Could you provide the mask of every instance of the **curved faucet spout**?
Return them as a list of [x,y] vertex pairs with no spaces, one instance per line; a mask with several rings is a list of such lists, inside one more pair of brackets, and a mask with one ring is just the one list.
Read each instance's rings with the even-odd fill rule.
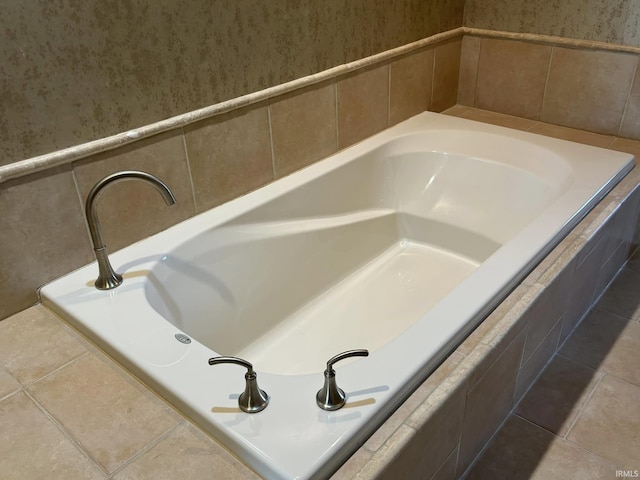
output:
[[108,186],[121,181],[130,180],[139,180],[147,183],[154,187],[161,195],[167,205],[172,205],[176,203],[176,199],[167,185],[155,176],[145,172],[131,170],[133,171],[120,171],[107,176],[95,184],[88,194],[85,204],[85,214],[89,228],[94,251],[98,263],[99,271],[99,275],[95,283],[96,288],[102,290],[114,289],[122,283],[122,277],[114,271],[109,261],[108,256],[104,242],[96,208],[96,201],[100,193]]

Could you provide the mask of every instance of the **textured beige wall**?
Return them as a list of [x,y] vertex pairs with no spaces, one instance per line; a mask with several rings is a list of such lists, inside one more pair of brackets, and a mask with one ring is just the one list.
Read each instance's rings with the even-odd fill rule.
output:
[[271,1],[249,0],[193,0],[187,3],[170,0],[101,0],[46,2],[12,0],[3,4],[0,20],[0,165],[117,133],[278,84],[395,47],[462,25],[464,0],[285,0]]
[[532,33],[636,46],[640,46],[640,3],[636,0],[564,0],[560,1],[538,0],[466,0],[464,15],[464,26],[521,33]]

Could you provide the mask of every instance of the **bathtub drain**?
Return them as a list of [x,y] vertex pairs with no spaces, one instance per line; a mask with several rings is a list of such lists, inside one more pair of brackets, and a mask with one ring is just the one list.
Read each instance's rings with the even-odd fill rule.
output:
[[177,333],[176,335],[175,333],[175,338],[182,343],[186,344],[190,344],[191,343],[191,339],[188,336],[181,333]]

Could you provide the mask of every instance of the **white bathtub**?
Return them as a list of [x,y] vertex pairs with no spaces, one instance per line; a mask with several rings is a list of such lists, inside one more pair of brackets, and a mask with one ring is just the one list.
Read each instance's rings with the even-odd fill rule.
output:
[[[98,271],[94,263],[41,288],[42,300],[225,445],[254,470],[266,478],[323,478],[336,469],[524,276],[634,164],[629,155],[426,112],[316,164],[111,255],[112,264],[126,278],[122,287],[104,292],[91,287]],[[347,393],[347,406],[331,413],[317,408],[315,398],[327,360],[341,351],[367,347],[371,356],[336,364],[337,382]],[[244,369],[234,365],[209,366],[207,360],[216,355],[241,356],[254,364],[260,387],[269,393],[270,405],[260,413],[250,415],[237,410],[237,396],[244,388]],[[193,339],[188,345],[175,339],[181,333]]]

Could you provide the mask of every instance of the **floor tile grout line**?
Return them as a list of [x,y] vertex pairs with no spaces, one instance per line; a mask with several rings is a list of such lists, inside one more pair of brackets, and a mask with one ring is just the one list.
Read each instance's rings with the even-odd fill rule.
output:
[[166,437],[180,425],[184,424],[188,420],[179,412],[174,424],[166,431],[147,444],[131,457],[127,459],[116,469],[110,473],[103,468],[97,460],[93,458],[80,441],[75,438],[72,433],[67,431],[61,421],[48,411],[44,405],[40,403],[35,393],[28,389],[35,386],[41,381],[70,365],[78,362],[83,358],[89,356],[108,363],[115,363],[126,376],[128,378],[123,378],[122,372],[115,372],[118,376],[131,385],[131,379],[135,383],[134,388],[138,385],[142,386],[144,391],[139,392],[144,396],[148,391],[155,396],[153,400],[160,399],[162,406],[166,409],[172,409],[175,411],[174,407],[143,383],[136,377],[132,375],[118,363],[109,357],[103,359],[97,358],[95,354],[89,351],[85,351],[77,357],[69,361],[28,385],[23,385],[23,388],[14,394],[23,390],[45,415],[51,421],[64,433],[66,437],[73,441],[74,445],[78,448],[98,466],[102,472],[110,478],[124,467],[123,465],[128,464],[140,455],[152,448],[160,441]]
[[93,463],[98,467],[100,471],[110,478],[118,473],[128,465],[132,463],[147,452],[153,448],[171,434],[182,425],[184,425],[186,420],[183,418],[176,420],[175,424],[162,433],[157,437],[145,445],[129,458],[123,461],[121,465],[109,473],[90,453],[84,446],[80,440],[75,438],[73,434],[65,428],[61,420],[59,420],[35,397],[33,393],[25,389],[24,392],[28,397],[44,415],[65,437]]
[[602,306],[598,306],[597,304],[593,306],[593,310],[598,310],[602,312],[606,313],[615,317],[617,317],[612,320],[626,323],[633,322],[633,318],[631,318],[621,315],[618,313],[614,312],[607,308]]
[[539,424],[523,415],[515,411],[514,411],[513,415],[514,415],[532,425],[533,425],[539,429],[553,436],[554,438],[564,440],[564,438],[556,432],[555,432],[544,426]]
[[573,446],[589,454],[594,456],[607,462],[607,463],[614,464],[616,463],[616,461],[603,456],[599,453],[593,451],[582,445],[571,440],[567,438],[563,439],[572,446]]
[[607,371],[600,371],[603,375],[604,376],[610,377],[626,385],[627,386],[640,390],[640,385],[632,383],[625,379],[617,376]]
[[465,480],[475,466],[482,458],[492,444],[494,440],[501,431],[511,416],[515,414],[513,409],[511,409],[497,428],[490,437],[485,443],[466,469],[458,478],[458,480]]
[[25,389],[24,392],[25,394],[43,414],[47,420],[55,426],[67,440],[69,440],[74,447],[93,464],[97,467],[99,471],[108,477],[110,475],[102,465],[95,459],[93,457],[80,441],[73,436],[52,413],[47,410],[37,399],[32,392]]
[[568,438],[575,426],[582,416],[584,412],[591,400],[595,392],[600,385],[607,374],[596,369],[596,374],[601,374],[600,378],[594,385],[581,406],[576,413],[572,421],[568,427],[563,437],[561,437],[568,441],[570,440]]
[[154,448],[172,434],[179,428],[184,425],[185,420],[181,419],[166,431],[147,444],[130,457],[123,461],[121,465],[108,475],[111,476],[115,476],[130,465],[134,463],[145,454]]
[[20,388],[17,389],[7,394],[2,397],[0,397],[0,404],[5,401],[20,393],[21,392],[26,393],[25,387],[21,385]]
[[31,387],[55,374],[66,367],[75,363],[79,361],[84,357],[92,354],[87,349],[85,351],[76,356],[55,368],[47,373],[32,381],[25,384],[21,383],[26,391],[31,388]]
[[[594,377],[596,372],[597,373],[605,373],[603,372],[599,372],[598,369],[594,368],[591,366],[577,360],[569,357],[565,354],[564,354],[559,351],[555,354],[559,357],[565,360],[580,366],[584,368],[586,368],[594,372]],[[568,338],[572,337],[570,335]]]
[[532,425],[545,432],[552,435],[556,438],[560,439],[563,437],[559,436],[556,432],[554,432],[543,426],[538,424],[534,421],[526,417],[519,413],[515,412],[512,414],[517,417],[531,425]]
[[574,447],[575,447],[607,463],[611,464],[615,463],[609,459],[597,453],[591,451],[582,446],[555,433],[550,431],[545,428],[518,414],[514,414],[514,415],[526,422],[552,435],[559,440],[567,443]]
[[24,390],[24,385],[10,372],[6,370],[2,364],[0,364],[0,373],[3,373],[7,375],[17,383],[17,387],[15,390],[11,390],[6,393],[2,395],[0,395],[0,401],[1,403],[4,399],[9,397],[21,390]]

